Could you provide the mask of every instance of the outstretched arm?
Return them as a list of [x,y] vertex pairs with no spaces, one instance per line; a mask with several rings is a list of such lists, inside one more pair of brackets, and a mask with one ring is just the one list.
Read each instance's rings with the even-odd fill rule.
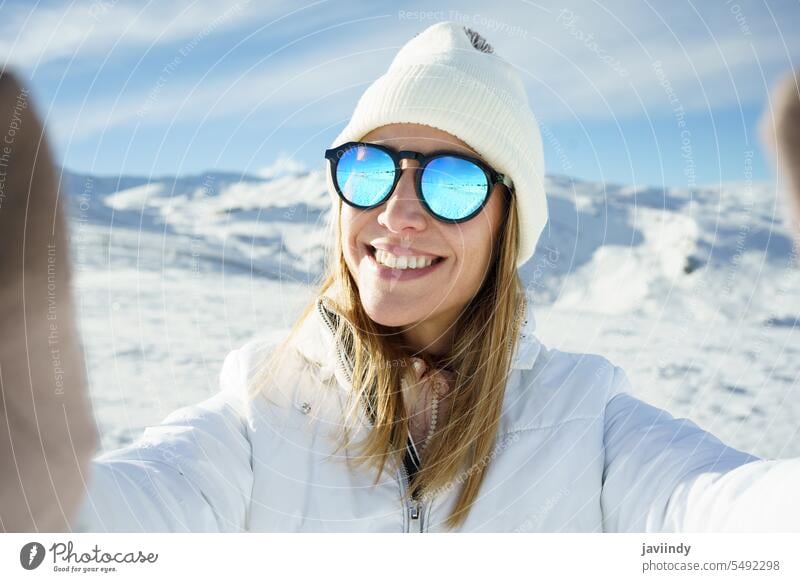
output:
[[77,531],[154,532],[189,532],[240,531],[245,530],[253,478],[250,443],[245,419],[244,400],[246,381],[239,349],[226,356],[221,375],[221,390],[217,395],[198,404],[182,408],[172,413],[159,425],[147,428],[139,439],[129,446],[100,456],[91,462],[89,489],[74,526]]
[[796,496],[800,486],[800,459],[763,460],[730,447],[688,419],[674,417],[667,412],[635,398],[630,393],[630,384],[624,370],[615,368],[616,395],[607,404],[605,423],[605,444],[606,456],[601,500],[605,531],[623,532],[774,531],[800,531],[800,499]]

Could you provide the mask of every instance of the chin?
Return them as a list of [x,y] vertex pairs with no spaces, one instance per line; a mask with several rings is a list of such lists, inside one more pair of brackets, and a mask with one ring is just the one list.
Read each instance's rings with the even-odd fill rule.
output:
[[389,327],[403,327],[412,324],[420,319],[420,315],[413,310],[403,308],[403,302],[399,302],[391,297],[385,296],[370,297],[369,295],[362,294],[361,299],[364,310],[370,318],[370,319],[378,324]]
[[365,307],[366,312],[373,321],[381,325],[388,327],[404,327],[414,322],[415,320],[407,315],[409,314],[397,313],[388,310],[376,309],[372,310]]

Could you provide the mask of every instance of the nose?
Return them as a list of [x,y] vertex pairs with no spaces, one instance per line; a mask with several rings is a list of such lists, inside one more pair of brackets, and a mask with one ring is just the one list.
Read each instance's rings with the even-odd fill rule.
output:
[[390,231],[400,233],[410,230],[423,230],[426,225],[426,213],[417,195],[415,185],[419,164],[416,160],[401,159],[401,176],[395,189],[387,201],[382,207],[377,219],[379,223]]

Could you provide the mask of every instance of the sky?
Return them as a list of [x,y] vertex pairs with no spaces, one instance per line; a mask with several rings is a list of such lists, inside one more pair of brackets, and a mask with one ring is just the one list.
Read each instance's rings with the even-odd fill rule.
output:
[[695,187],[774,179],[774,161],[762,151],[758,133],[759,120],[768,108],[768,94],[780,77],[800,65],[800,37],[791,24],[800,21],[800,1],[729,0],[699,1],[530,2],[525,0],[437,2],[272,1],[132,2],[108,0],[61,2],[0,2],[0,65],[16,72],[28,85],[60,162],[71,171],[101,175],[188,175],[210,170],[269,175],[288,169],[324,168],[323,152],[346,123],[363,91],[386,70],[398,49],[421,30],[444,19],[459,22],[481,33],[501,56],[516,66],[526,87],[531,108],[541,125],[547,172],[587,180],[643,186]]

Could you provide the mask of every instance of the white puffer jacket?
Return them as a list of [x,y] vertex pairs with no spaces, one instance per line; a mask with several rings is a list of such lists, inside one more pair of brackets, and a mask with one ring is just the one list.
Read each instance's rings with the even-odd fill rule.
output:
[[[131,445],[96,458],[92,464],[88,492],[74,527],[78,531],[440,532],[453,505],[459,488],[455,487],[420,505],[400,503],[408,479],[402,464],[383,474],[376,486],[374,470],[365,465],[357,469],[345,463],[346,451],[332,455],[336,444],[332,431],[342,423],[341,414],[350,383],[326,320],[333,316],[326,301],[318,301],[316,312],[301,329],[284,384],[269,403],[263,396],[247,404],[247,383],[275,342],[255,340],[226,356],[221,375],[221,392],[204,402],[177,410]],[[474,532],[729,531],[800,531],[800,459],[762,460],[729,447],[688,420],[677,418],[632,396],[625,372],[600,356],[548,350],[534,336],[534,317],[528,312],[507,386],[498,436],[478,498],[461,530]],[[356,431],[368,429],[365,416]]]

